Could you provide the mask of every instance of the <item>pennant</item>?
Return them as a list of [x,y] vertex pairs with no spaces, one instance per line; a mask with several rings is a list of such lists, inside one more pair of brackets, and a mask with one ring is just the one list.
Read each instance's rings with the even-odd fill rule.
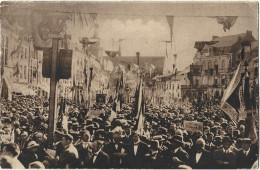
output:
[[173,28],[174,20],[174,16],[166,16],[166,18],[170,28],[170,33],[171,45],[172,47],[173,37]]
[[66,22],[70,18],[69,14],[58,12],[56,12],[34,11],[32,15],[33,30],[34,46],[36,49],[51,48],[52,46],[52,39],[55,38],[63,38],[65,34]]
[[220,108],[229,116],[231,120],[237,123],[239,119],[239,110],[242,108],[241,105],[239,98],[239,94],[241,75],[242,69],[240,68],[241,64],[242,63],[240,63],[233,77],[224,93],[224,94],[221,101]]
[[217,16],[213,17],[210,18],[216,18],[218,23],[223,25],[223,29],[226,33],[227,28],[229,31],[230,29],[235,23],[238,17],[239,16]]

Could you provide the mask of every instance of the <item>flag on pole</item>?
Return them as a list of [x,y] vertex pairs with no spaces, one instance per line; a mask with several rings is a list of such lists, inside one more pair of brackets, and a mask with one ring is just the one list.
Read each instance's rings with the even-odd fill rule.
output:
[[142,110],[144,109],[141,109],[140,112],[139,119],[138,117],[137,123],[136,130],[139,135],[142,135],[144,130],[144,119]]
[[237,123],[239,119],[240,114],[239,111],[242,107],[239,97],[239,92],[241,77],[241,73],[242,71],[241,66],[241,62],[238,66],[236,71],[235,72],[233,77],[224,93],[224,94],[221,101],[220,108],[229,116],[231,120]]
[[138,92],[137,100],[138,102],[137,103],[137,107],[136,118],[138,118],[140,113],[142,104],[142,100],[143,96],[141,95],[143,95],[142,84],[142,78],[140,78],[140,80]]

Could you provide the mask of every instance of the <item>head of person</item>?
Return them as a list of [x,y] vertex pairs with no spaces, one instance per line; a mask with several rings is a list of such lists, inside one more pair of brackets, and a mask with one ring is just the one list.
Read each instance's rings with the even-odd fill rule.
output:
[[35,141],[37,141],[35,142],[39,144],[43,143],[44,139],[44,137],[43,133],[39,132],[34,136],[36,137]]
[[179,135],[174,135],[171,141],[171,145],[172,149],[175,149],[180,147],[183,146],[183,137]]
[[90,140],[90,132],[87,130],[83,131],[83,133],[81,139],[83,142],[89,142]]
[[63,132],[56,130],[55,131],[53,137],[55,138],[53,139],[55,143],[56,142],[61,141],[62,136]]
[[215,135],[211,132],[207,134],[207,141],[209,142],[213,142],[214,136]]
[[35,161],[31,163],[30,163],[28,167],[30,168],[28,169],[45,169],[45,167],[43,163],[39,161]]
[[249,138],[244,138],[242,141],[242,147],[244,151],[248,151],[250,149],[251,143],[251,139]]
[[222,141],[223,145],[223,148],[226,150],[228,150],[232,144],[233,142],[230,138],[229,136],[224,136]]
[[140,140],[139,135],[137,132],[133,132],[131,136],[132,137],[132,141],[135,143],[139,141]]
[[197,152],[201,152],[205,147],[205,142],[203,138],[199,138],[196,142],[195,147],[196,145],[196,150]]
[[227,134],[233,134],[233,127],[232,126],[228,126],[227,129]]
[[22,141],[26,141],[28,138],[28,132],[27,131],[23,131],[20,135],[21,142]]
[[240,125],[239,127],[239,131],[242,133],[246,132],[245,131],[245,125]]
[[1,157],[0,155],[0,167],[4,169],[12,169],[14,166],[13,158],[11,158],[11,157],[6,155],[2,155]]
[[92,145],[93,150],[94,152],[98,152],[103,146],[103,142],[100,140],[95,140]]
[[30,141],[27,146],[27,150],[32,153],[36,153],[38,151],[39,145],[39,144],[34,141]]
[[4,145],[3,148],[1,155],[5,155],[11,157],[11,158],[18,157],[19,153],[20,155],[20,150],[19,146],[15,143],[8,143]]
[[112,133],[112,138],[116,141],[117,141],[121,139],[122,130],[123,131],[121,127],[117,127],[115,128],[111,131]]
[[63,147],[64,147],[71,144],[73,141],[73,136],[69,134],[65,134],[62,136],[61,143]]

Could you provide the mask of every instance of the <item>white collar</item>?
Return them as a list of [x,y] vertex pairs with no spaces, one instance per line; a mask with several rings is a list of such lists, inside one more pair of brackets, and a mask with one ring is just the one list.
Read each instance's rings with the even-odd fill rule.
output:
[[223,148],[223,152],[226,153],[226,152],[229,153],[230,152],[230,148],[226,150]]
[[94,154],[98,155],[101,151],[101,149],[99,149],[99,151]]

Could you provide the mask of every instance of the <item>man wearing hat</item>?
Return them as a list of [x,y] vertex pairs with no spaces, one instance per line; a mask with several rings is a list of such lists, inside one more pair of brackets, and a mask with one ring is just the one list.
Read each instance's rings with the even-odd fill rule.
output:
[[10,157],[10,159],[13,163],[13,164],[12,168],[15,169],[24,169],[24,165],[18,160],[18,155],[19,157],[20,151],[19,146],[15,143],[9,143],[4,145],[2,151],[1,156],[6,156]]
[[212,163],[211,162],[211,155],[209,151],[205,150],[205,142],[203,138],[199,138],[196,142],[195,146],[195,150],[190,155],[190,164],[193,169],[209,169]]
[[138,133],[137,132],[133,132],[131,136],[132,140],[128,147],[127,145],[126,151],[127,155],[126,158],[127,164],[127,168],[135,168],[139,169],[141,168],[145,168],[144,162],[146,161],[146,155],[148,154],[149,150],[148,145],[141,141]]
[[189,154],[182,148],[183,144],[183,137],[180,135],[174,135],[172,139],[171,140],[171,145],[169,151],[169,153],[167,155],[168,168],[174,168],[174,169],[178,168],[179,165],[188,165],[189,161]]
[[165,159],[163,159],[163,154],[162,156],[161,151],[159,147],[159,141],[155,140],[151,142],[151,145],[149,149],[149,157],[147,159],[146,167],[144,168],[151,169],[160,169],[167,168],[167,164]]
[[217,149],[219,150],[214,151],[213,156],[213,160],[215,163],[215,164],[214,168],[223,169],[233,169],[235,168],[235,164],[236,156],[234,152],[230,149],[230,145],[231,146],[233,141],[231,140],[229,136],[224,136],[222,141],[223,145],[223,148]]
[[88,166],[88,168],[99,169],[109,169],[110,167],[110,159],[108,155],[109,154],[106,154],[103,150],[102,152],[103,142],[100,140],[95,140],[93,143],[93,154],[89,161]]
[[35,141],[30,141],[27,146],[27,148],[26,152],[21,153],[19,157],[18,158],[24,166],[26,168],[28,168],[28,166],[31,162],[38,161],[38,157],[37,152],[39,147],[39,143],[38,145]]
[[125,150],[125,145],[122,143],[121,138],[121,134],[123,131],[124,130],[120,127],[122,126],[118,126],[111,131],[112,135],[112,140],[104,146],[104,152],[108,154],[110,158],[110,167],[118,169],[119,168],[123,168],[125,164],[125,159],[124,159],[126,155]]
[[90,135],[89,131],[85,130],[84,132],[83,130],[82,136],[80,141],[76,146],[77,150],[79,154],[79,159],[81,163],[82,168],[86,168],[88,163],[90,159],[93,154],[92,148],[90,146]]
[[243,138],[245,139],[242,139],[242,148],[239,152],[238,150],[237,157],[237,167],[235,168],[244,169],[250,169],[254,163],[257,159],[257,152],[259,151],[256,151],[250,148],[251,144],[251,139],[247,138]]
[[67,168],[75,168],[79,166],[78,157],[78,153],[77,149],[73,146],[72,141],[73,143],[73,137],[69,134],[63,134],[62,137],[61,143],[63,147],[63,149],[59,157],[55,158],[51,156],[48,156],[48,160],[56,164],[56,168],[64,169]]

